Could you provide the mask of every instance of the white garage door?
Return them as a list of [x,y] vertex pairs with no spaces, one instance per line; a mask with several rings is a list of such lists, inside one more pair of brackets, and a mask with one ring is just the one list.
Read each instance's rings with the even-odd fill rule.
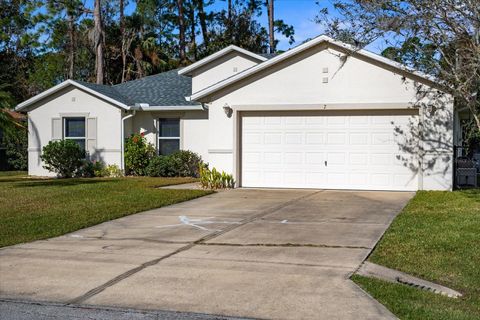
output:
[[417,190],[417,179],[418,158],[416,157],[417,139],[407,138],[419,117],[410,111],[375,111],[371,112],[327,112],[304,114],[278,113],[248,113],[242,116],[241,185],[245,187],[306,188],[382,190]]

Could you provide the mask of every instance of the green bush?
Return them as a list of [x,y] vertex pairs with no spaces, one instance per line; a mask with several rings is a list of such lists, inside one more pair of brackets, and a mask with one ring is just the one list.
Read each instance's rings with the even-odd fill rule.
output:
[[220,172],[215,169],[217,168],[213,168],[210,171],[207,166],[201,165],[199,166],[200,180],[201,186],[205,189],[217,189],[234,188],[235,182],[232,175],[224,172]]
[[149,164],[150,160],[155,156],[155,150],[153,145],[147,142],[143,135],[137,134],[133,134],[125,141],[125,168],[126,174],[137,175],[146,175],[146,169]]
[[199,177],[199,167],[203,162],[201,158],[198,154],[191,151],[185,150],[180,150],[170,155],[171,158],[173,158],[173,162],[175,166],[175,176],[186,177]]
[[181,150],[167,156],[157,156],[152,158],[146,169],[146,175],[154,177],[199,177],[199,173],[198,170],[199,166],[203,164],[201,157],[197,154],[191,151]]
[[7,162],[10,169],[23,171],[27,170],[28,164],[28,143],[27,130],[24,128],[16,127],[11,130],[5,130],[2,141],[1,140],[0,145],[3,143],[6,149],[5,152],[7,158]]
[[45,163],[43,167],[49,171],[57,173],[59,177],[65,178],[69,178],[75,175],[82,166],[84,162],[85,153],[75,141],[69,140],[60,140],[58,141],[50,141],[42,150],[41,160]]
[[157,156],[152,158],[146,170],[146,175],[153,177],[173,177],[177,175],[176,168],[176,164],[171,156]]
[[83,177],[87,178],[92,177],[101,177],[108,176],[104,162],[100,161],[94,161],[84,160],[82,165],[76,173],[75,175],[79,177]]

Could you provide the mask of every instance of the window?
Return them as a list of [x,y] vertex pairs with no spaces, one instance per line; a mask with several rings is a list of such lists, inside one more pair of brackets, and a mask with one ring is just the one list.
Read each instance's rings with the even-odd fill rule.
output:
[[158,143],[158,151],[160,155],[168,155],[177,151],[180,149],[180,120],[173,118],[159,118],[159,127],[158,134],[159,138]]
[[85,117],[69,117],[64,119],[64,139],[69,139],[73,140],[79,144],[82,150],[85,150],[86,133],[85,122]]

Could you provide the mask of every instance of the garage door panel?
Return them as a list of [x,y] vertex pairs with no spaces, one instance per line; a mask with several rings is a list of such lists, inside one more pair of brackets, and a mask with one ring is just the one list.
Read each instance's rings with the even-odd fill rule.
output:
[[417,144],[414,139],[406,140],[401,136],[402,124],[414,123],[418,117],[410,115],[367,115],[361,114],[349,115],[342,112],[337,115],[332,113],[326,116],[319,115],[269,116],[247,116],[242,118],[242,132],[241,185],[247,187],[323,188],[395,190],[417,190],[417,175],[404,163],[409,161],[415,163],[416,158],[406,151],[416,150]]
[[363,167],[368,164],[368,154],[366,153],[359,153],[351,152],[349,155],[349,164],[352,165],[359,165]]
[[285,142],[286,144],[303,145],[304,143],[304,133],[298,132],[289,132],[285,133]]
[[350,133],[349,136],[349,141],[351,145],[368,145],[369,138],[369,134],[367,133]]
[[346,134],[344,133],[328,133],[327,136],[327,143],[330,144],[345,144],[346,140]]
[[285,164],[295,165],[299,165],[303,164],[303,156],[304,156],[302,152],[286,152],[285,155]]
[[324,134],[322,133],[314,132],[308,133],[307,131],[306,136],[306,144],[323,144],[324,142]]

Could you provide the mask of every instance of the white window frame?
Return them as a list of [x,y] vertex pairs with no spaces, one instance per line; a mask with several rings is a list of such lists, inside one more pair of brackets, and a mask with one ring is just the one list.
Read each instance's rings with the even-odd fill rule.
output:
[[[84,151],[86,151],[87,145],[86,146],[87,140],[87,136],[86,138],[87,130],[87,117],[83,116],[64,116],[63,118],[62,116],[63,128],[63,139],[66,140],[84,140]],[[74,118],[83,118],[85,130],[84,129],[85,135],[82,137],[67,137],[66,132],[66,123],[67,119],[71,119]]]
[[160,155],[160,140],[178,140],[179,150],[181,150],[181,136],[175,137],[166,137],[160,136],[161,120],[164,119],[174,120],[178,120],[179,132],[180,136],[181,134],[181,119],[176,117],[160,117],[158,118],[157,119],[158,131],[157,137],[158,135],[157,150],[157,154]]

